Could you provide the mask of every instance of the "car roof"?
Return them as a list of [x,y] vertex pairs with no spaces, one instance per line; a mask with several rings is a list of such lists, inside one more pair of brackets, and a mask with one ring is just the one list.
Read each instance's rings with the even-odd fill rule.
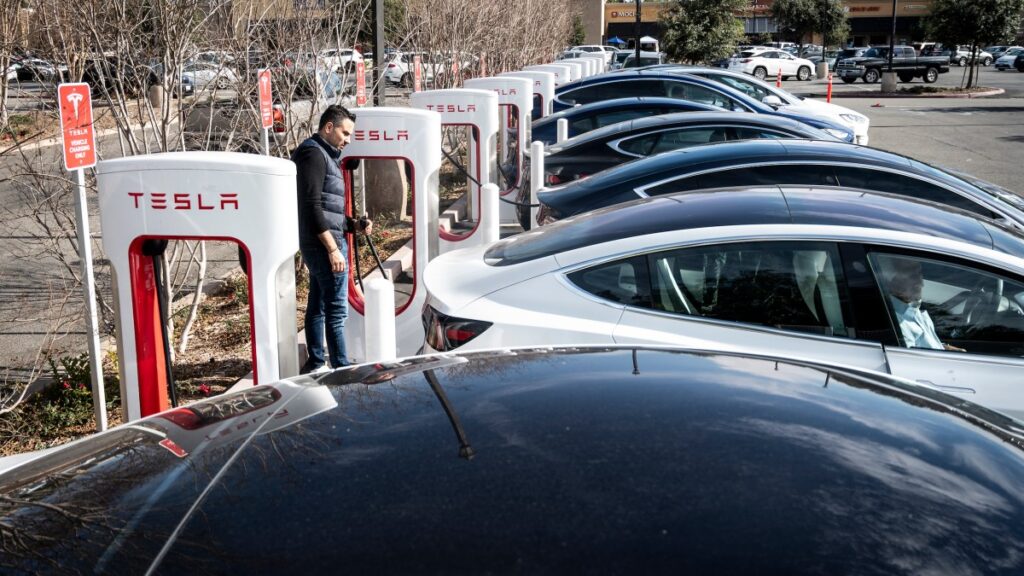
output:
[[[893,194],[839,187],[773,186],[746,187],[692,191],[655,196],[599,209],[562,220],[516,237],[515,243],[503,240],[492,246],[487,255],[495,265],[518,263],[615,240],[670,231],[723,226],[800,224],[807,225],[856,227],[909,232],[954,240],[1010,254],[1024,256],[1024,237],[1007,227],[965,211],[932,202]],[[545,204],[558,194],[558,190],[540,193]]]
[[572,118],[597,112],[624,109],[651,108],[674,108],[682,110],[719,111],[722,109],[712,106],[679,99],[663,97],[628,97],[601,101],[574,107],[554,113],[538,119],[532,125],[535,129],[546,125],[556,123],[559,118]]
[[695,111],[656,115],[629,120],[593,130],[547,148],[553,153],[622,135],[670,127],[713,123],[738,126],[782,129],[799,132],[805,138],[830,138],[827,134],[817,129],[797,121],[778,116],[762,115],[725,111],[699,112]]
[[725,85],[701,77],[678,73],[670,73],[660,69],[644,70],[637,69],[635,70],[607,72],[562,85],[556,88],[556,98],[567,91],[586,86],[611,82],[621,82],[631,78],[655,79],[684,82],[703,86],[715,91],[724,93],[744,103],[759,109],[767,109],[768,107],[744,94]]
[[[937,177],[942,177],[945,173],[924,164],[894,153],[837,141],[803,140],[745,140],[669,151],[664,153],[630,162],[592,176],[573,184],[590,189],[626,184],[640,177],[660,173],[682,174],[711,168],[762,162],[797,162],[802,161],[819,162],[864,163]],[[967,183],[946,174],[943,179],[963,188]]]
[[[116,428],[42,458],[34,478],[11,471],[0,478],[5,513],[18,520],[14,533],[30,545],[5,549],[4,565],[17,573],[34,573],[42,563],[56,572],[318,574],[344,570],[359,573],[488,572],[574,572],[813,573],[821,566],[841,574],[912,561],[922,571],[972,573],[995,562],[991,555],[1024,540],[1024,508],[1014,478],[1024,477],[1024,455],[1014,421],[968,402],[883,374],[780,357],[728,352],[630,347],[509,350],[421,357],[341,369],[314,380],[301,378],[292,395],[193,432],[161,415]],[[236,394],[202,401],[199,406],[240,404]],[[737,555],[737,539],[757,538],[757,545]],[[921,523],[931,530],[922,549]],[[792,554],[794,537],[807,544]],[[1001,557],[1000,569],[1013,570],[1009,560]]]

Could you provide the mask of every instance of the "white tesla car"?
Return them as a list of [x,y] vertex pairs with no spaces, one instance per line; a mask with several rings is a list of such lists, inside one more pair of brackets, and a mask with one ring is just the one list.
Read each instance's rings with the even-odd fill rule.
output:
[[696,67],[680,67],[679,70],[688,74],[699,76],[727,85],[777,109],[781,107],[794,112],[824,117],[849,127],[854,132],[856,144],[868,146],[870,122],[868,117],[848,108],[819,100],[797,96],[787,91],[743,73],[718,68]]
[[428,298],[423,310],[428,349],[439,351],[534,345],[593,344],[654,344],[789,354],[801,359],[837,363],[884,372],[922,382],[1016,417],[1024,415],[1024,258],[1024,238],[997,223],[937,204],[857,190],[764,187],[741,190],[692,192],[642,200],[577,216],[479,249],[458,250],[434,259],[424,272]]

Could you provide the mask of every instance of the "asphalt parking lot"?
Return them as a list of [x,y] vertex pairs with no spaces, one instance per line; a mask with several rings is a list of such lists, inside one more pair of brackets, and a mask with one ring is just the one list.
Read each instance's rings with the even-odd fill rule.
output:
[[[868,85],[862,82],[833,84],[833,102],[866,115],[871,119],[870,145],[909,156],[927,163],[962,171],[1024,194],[1024,167],[1020,163],[1024,141],[1024,73],[997,71],[990,67],[981,69],[981,85],[1003,89],[1005,93],[995,96],[968,98],[926,97],[882,97],[879,84]],[[819,96],[825,94],[826,82],[822,80],[801,83],[794,80],[783,83],[783,87],[795,94]],[[966,69],[954,66],[932,86],[953,88],[960,85],[961,76]],[[920,79],[898,87],[923,85]],[[861,95],[867,91],[879,92],[878,96]]]

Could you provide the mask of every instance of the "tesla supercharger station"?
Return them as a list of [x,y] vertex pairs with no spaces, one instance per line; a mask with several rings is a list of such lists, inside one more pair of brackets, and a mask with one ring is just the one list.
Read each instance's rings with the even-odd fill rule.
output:
[[555,90],[555,76],[552,72],[538,71],[520,71],[518,72],[508,72],[499,74],[499,77],[506,77],[525,78],[533,81],[533,96],[540,102],[534,101],[532,120],[544,117],[552,113]]
[[[481,187],[489,183],[497,184],[497,157],[496,153],[499,115],[498,95],[494,91],[475,89],[442,89],[414,93],[409,97],[412,108],[434,111],[440,114],[442,126],[468,127],[470,135],[468,165],[464,167],[476,182],[467,177],[467,207],[470,220],[474,223],[472,229],[467,233],[459,235],[439,228],[439,254],[454,249],[479,245],[483,242],[483,235],[479,234],[483,216],[487,212],[482,210],[483,202]],[[497,197],[487,200],[497,202]]]
[[270,382],[298,374],[294,258],[298,248],[295,165],[287,160],[257,155],[223,152],[180,152],[127,157],[100,162],[96,170],[104,249],[110,261],[117,308],[117,335],[121,392],[128,420],[134,420],[169,408],[167,367],[153,254],[147,254],[148,240],[215,240],[236,242],[243,250],[248,270],[253,383]]
[[588,61],[592,61],[594,67],[591,75],[595,75],[600,74],[606,71],[606,62],[603,56],[597,55],[589,55],[580,57],[581,60]]
[[[397,357],[416,355],[425,340],[421,314],[426,295],[422,279],[427,262],[438,254],[438,186],[441,161],[441,115],[432,111],[403,108],[380,107],[360,109],[351,141],[343,150],[340,160],[346,188],[346,208],[351,211],[353,204],[354,178],[353,170],[360,160],[401,160],[406,162],[413,230],[412,249],[412,281],[408,298],[395,309],[395,329]],[[349,274],[349,313],[345,327],[346,348],[351,359],[359,363],[366,359],[366,302],[353,274]],[[353,262],[354,248],[350,243],[348,262]],[[380,190],[366,190],[369,195]]]
[[489,90],[497,93],[499,106],[504,110],[500,115],[499,126],[503,133],[502,145],[498,152],[498,166],[508,166],[511,168],[503,171],[506,177],[499,193],[502,200],[499,209],[501,223],[518,223],[515,202],[517,196],[516,192],[523,183],[524,148],[530,144],[530,136],[532,101],[532,82],[526,78],[504,77],[488,77],[468,80],[463,84],[467,88]]
[[570,70],[570,77],[572,81],[575,81],[586,77],[585,70],[585,64],[581,62],[577,62],[573,60],[563,60],[558,62],[559,64],[569,66]]
[[571,79],[570,67],[562,64],[545,64],[543,65],[533,65],[524,67],[523,71],[532,72],[532,71],[547,72],[554,74],[555,78],[555,87],[570,83]]

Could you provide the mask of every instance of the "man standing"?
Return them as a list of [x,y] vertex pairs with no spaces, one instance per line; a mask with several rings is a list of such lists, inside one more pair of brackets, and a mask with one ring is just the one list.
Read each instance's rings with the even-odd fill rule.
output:
[[356,116],[341,105],[330,105],[321,116],[317,133],[301,143],[291,157],[297,168],[298,218],[300,251],[310,273],[308,302],[305,317],[305,334],[308,358],[299,373],[326,372],[323,344],[326,330],[327,348],[332,368],[348,365],[344,336],[344,326],[347,315],[348,276],[345,257],[348,252],[345,234],[359,231],[368,235],[372,230],[372,221],[351,219],[345,215],[345,195],[344,182],[339,163],[340,153],[350,140],[354,127]]

